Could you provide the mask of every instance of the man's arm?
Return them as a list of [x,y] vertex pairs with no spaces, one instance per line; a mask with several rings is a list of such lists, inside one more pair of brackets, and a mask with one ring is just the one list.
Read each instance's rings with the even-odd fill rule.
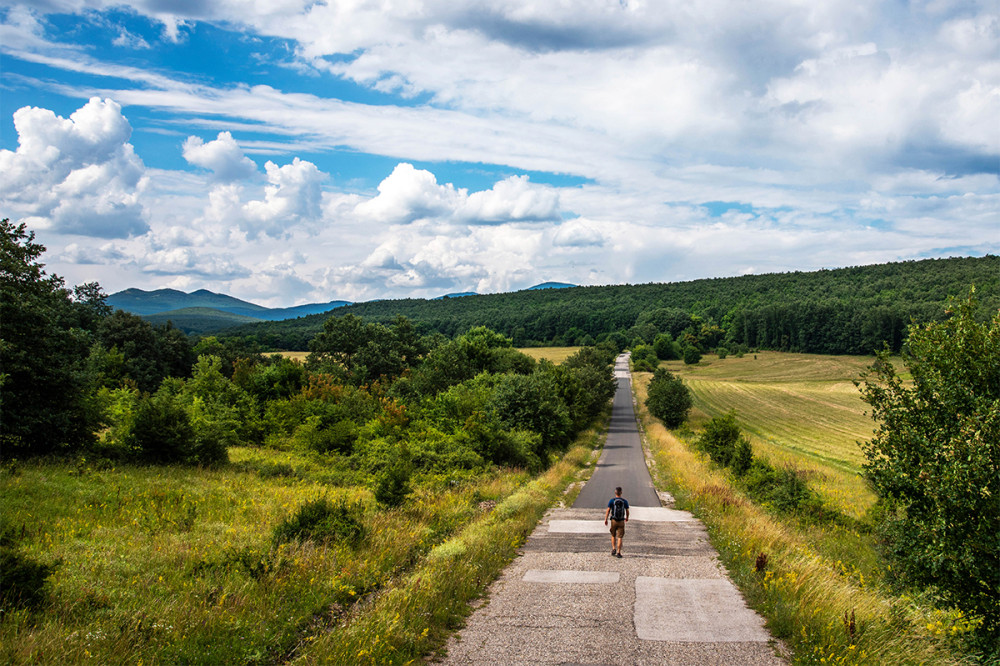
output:
[[610,513],[611,507],[609,506],[606,510],[604,521],[605,524],[608,524],[608,518]]
[[630,513],[630,508],[628,507],[626,507],[625,516],[625,522],[628,522]]

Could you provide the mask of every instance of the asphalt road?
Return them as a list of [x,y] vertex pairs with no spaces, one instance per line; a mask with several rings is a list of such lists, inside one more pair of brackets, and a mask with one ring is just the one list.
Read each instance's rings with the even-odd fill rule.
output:
[[618,382],[607,440],[593,475],[580,493],[573,505],[577,509],[605,509],[617,486],[623,487],[623,495],[631,506],[660,507],[660,502],[645,462],[634,413],[627,354],[621,354],[616,361],[615,372]]
[[[608,439],[596,470],[571,509],[550,509],[522,548],[519,555],[490,588],[487,601],[471,614],[464,629],[449,640],[443,662],[453,666],[630,665],[655,666],[674,663],[695,666],[783,666],[787,663],[764,626],[764,620],[749,609],[721,565],[702,524],[689,513],[661,506],[646,468],[632,406],[627,365],[620,356],[617,371],[619,382]],[[625,533],[622,558],[611,557],[609,529],[603,524],[603,510],[618,484],[633,508]]]

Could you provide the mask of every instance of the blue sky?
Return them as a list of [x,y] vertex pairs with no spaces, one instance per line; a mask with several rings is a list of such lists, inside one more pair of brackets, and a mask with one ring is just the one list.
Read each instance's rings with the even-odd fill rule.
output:
[[996,254],[1000,246],[1000,19],[995,2],[873,2],[773,0],[764,3],[597,0],[551,3],[500,0],[479,4],[418,0],[349,3],[137,0],[127,8],[100,0],[48,0],[25,3],[0,1],[0,215],[26,223],[47,247],[46,264],[71,284],[97,280],[110,293],[127,287],[209,289],[268,305],[514,290],[548,280],[584,284],[633,283],[835,267],[939,256]]

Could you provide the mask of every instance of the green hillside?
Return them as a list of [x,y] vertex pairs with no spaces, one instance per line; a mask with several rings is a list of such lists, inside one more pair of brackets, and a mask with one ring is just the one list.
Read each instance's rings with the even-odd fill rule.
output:
[[232,313],[208,307],[188,307],[142,316],[153,325],[163,325],[171,322],[173,326],[187,333],[200,334],[225,329],[244,324],[261,321],[260,319],[246,315]]
[[[886,344],[898,349],[910,321],[927,321],[941,317],[948,296],[965,294],[975,284],[984,312],[1000,308],[1000,258],[990,255],[978,258],[932,259],[828,270],[707,279],[679,283],[601,286],[535,290],[438,300],[402,299],[355,304],[338,309],[336,315],[355,314],[367,320],[387,323],[400,314],[414,321],[425,332],[439,332],[450,337],[482,324],[513,338],[516,345],[574,344],[622,331],[629,340],[648,337],[650,331],[677,334],[689,325],[676,311],[701,317],[701,323],[713,322],[724,330],[727,344],[791,351],[821,353],[868,354]],[[329,315],[321,314],[290,321],[259,323],[240,327],[232,332],[256,337],[262,344],[281,349],[305,349]]]

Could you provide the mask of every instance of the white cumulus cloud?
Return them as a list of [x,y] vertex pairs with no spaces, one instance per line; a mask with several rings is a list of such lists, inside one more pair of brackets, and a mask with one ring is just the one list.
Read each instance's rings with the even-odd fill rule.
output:
[[378,196],[357,205],[354,211],[362,217],[387,224],[407,224],[422,220],[432,220],[472,224],[501,224],[513,222],[534,222],[551,220],[558,217],[559,201],[558,193],[552,188],[531,184],[527,176],[513,176],[498,182],[490,189],[469,194],[466,188],[456,188],[451,184],[439,184],[434,174],[427,170],[417,169],[408,163],[401,163],[378,185]]
[[47,109],[26,106],[13,113],[19,144],[16,151],[0,150],[0,169],[5,183],[0,194],[0,204],[15,217],[32,221],[34,226],[57,232],[108,238],[121,238],[144,233],[149,229],[139,196],[147,184],[144,165],[129,142],[132,128],[121,112],[121,107],[113,100],[94,97],[67,119],[59,116]]
[[241,148],[233,138],[230,132],[225,131],[218,134],[217,139],[207,142],[196,136],[189,136],[183,144],[183,156],[189,163],[211,170],[216,180],[229,182],[251,178],[258,173],[256,164],[249,158],[245,156]]

